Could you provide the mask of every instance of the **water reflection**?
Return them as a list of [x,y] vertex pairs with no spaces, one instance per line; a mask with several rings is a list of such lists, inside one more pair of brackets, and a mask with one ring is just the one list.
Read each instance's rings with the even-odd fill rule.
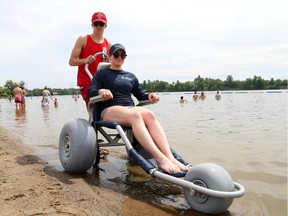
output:
[[47,122],[48,120],[49,122],[49,113],[50,107],[48,106],[42,106],[42,108],[43,114],[42,119]]
[[18,124],[21,124],[26,122],[26,108],[24,107],[19,107],[15,108],[15,119]]

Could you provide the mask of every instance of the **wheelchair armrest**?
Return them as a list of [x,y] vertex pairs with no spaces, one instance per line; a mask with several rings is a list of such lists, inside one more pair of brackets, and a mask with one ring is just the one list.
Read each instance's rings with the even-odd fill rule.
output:
[[98,96],[94,96],[90,98],[89,104],[92,104],[103,101],[102,96],[100,95],[96,95]]
[[[96,95],[98,96],[91,97],[89,103],[90,104],[92,104],[104,101],[101,95]],[[141,100],[143,101],[139,101],[137,105],[138,106],[143,106],[151,104],[154,104],[149,100]]]
[[[104,101],[104,100],[101,95],[99,95],[91,97],[87,107],[89,116],[89,122],[92,123],[93,119],[93,109],[91,109],[91,105],[95,104],[96,103]],[[149,100],[142,100],[144,101],[139,101],[137,105],[138,106],[143,106],[151,104],[154,104]]]
[[93,121],[93,110],[95,110],[91,107],[94,107],[91,105],[95,105],[93,104],[101,102],[104,100],[101,95],[99,95],[91,97],[87,107],[87,109],[89,116],[89,122],[92,123]]
[[141,100],[143,101],[138,101],[140,102],[136,105],[139,106],[143,106],[153,104],[150,100]]

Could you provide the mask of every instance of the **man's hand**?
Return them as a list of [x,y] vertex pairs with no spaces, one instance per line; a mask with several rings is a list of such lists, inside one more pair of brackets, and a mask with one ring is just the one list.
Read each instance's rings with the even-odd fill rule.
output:
[[95,61],[95,57],[91,55],[89,56],[85,59],[85,64],[90,64],[94,62]]

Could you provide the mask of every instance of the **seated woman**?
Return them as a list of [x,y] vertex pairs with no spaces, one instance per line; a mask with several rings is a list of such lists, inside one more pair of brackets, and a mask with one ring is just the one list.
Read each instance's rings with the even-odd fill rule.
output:
[[122,125],[131,127],[134,135],[137,140],[155,159],[157,161],[158,167],[168,173],[174,174],[183,171],[188,171],[188,167],[184,165],[174,158],[170,150],[167,138],[163,129],[153,112],[144,107],[135,106],[134,102],[131,96],[132,94],[139,100],[149,100],[154,103],[159,100],[158,96],[154,93],[145,93],[140,87],[137,77],[132,73],[123,70],[122,66],[127,55],[124,46],[120,44],[113,44],[110,49],[110,54],[111,64],[110,68],[104,69],[99,71],[94,75],[88,94],[90,98],[97,95],[101,95],[104,100],[102,106],[101,118],[105,121],[115,121]]

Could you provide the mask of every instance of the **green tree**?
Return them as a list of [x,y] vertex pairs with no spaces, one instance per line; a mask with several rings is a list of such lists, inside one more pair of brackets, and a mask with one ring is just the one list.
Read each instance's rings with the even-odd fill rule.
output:
[[233,89],[234,86],[233,79],[232,75],[228,75],[226,79],[227,80],[225,80],[223,85],[225,89]]
[[198,77],[194,79],[194,83],[195,89],[193,90],[202,91],[206,91],[205,84],[205,80],[198,75]]
[[252,89],[255,90],[259,90],[264,88],[264,81],[261,77],[260,75],[259,77],[255,75],[253,78],[252,83],[252,87],[253,85]]

